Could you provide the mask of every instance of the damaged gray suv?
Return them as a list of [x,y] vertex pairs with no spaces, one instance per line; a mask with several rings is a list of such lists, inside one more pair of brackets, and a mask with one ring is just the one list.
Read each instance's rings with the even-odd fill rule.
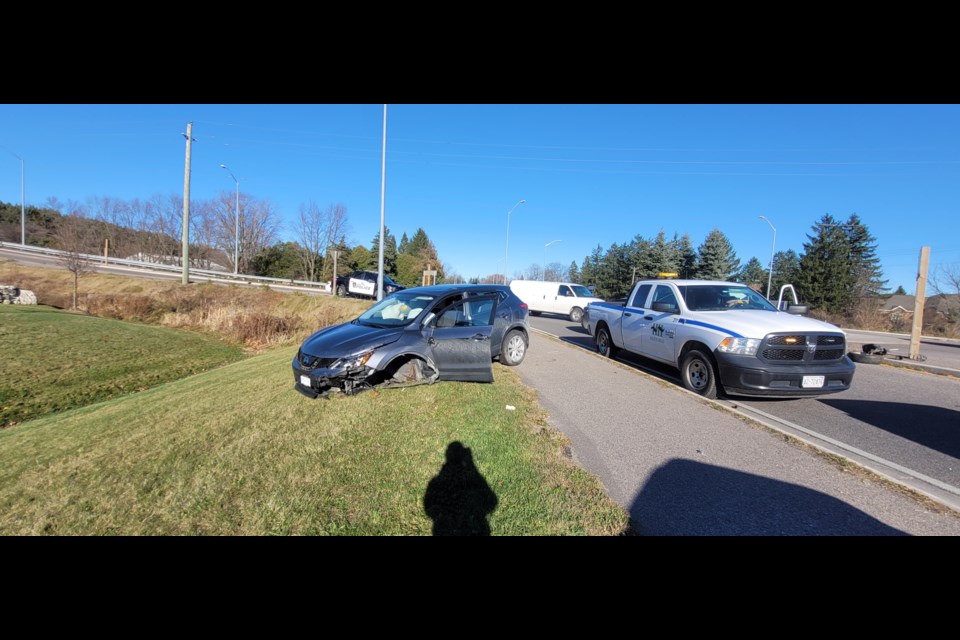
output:
[[529,343],[528,307],[506,285],[436,285],[402,290],[388,296],[354,320],[318,331],[305,340],[292,363],[296,390],[311,398],[324,397],[333,389],[350,395],[366,389],[429,383],[439,380],[493,382],[492,359],[498,359],[503,365],[514,366],[522,362]]

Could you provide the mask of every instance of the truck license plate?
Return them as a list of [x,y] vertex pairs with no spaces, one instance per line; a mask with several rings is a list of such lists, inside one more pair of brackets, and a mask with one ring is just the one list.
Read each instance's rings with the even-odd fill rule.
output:
[[820,388],[824,386],[825,376],[803,376],[802,381],[802,388]]
[[[311,381],[309,377],[301,374],[300,378],[300,382],[304,387],[308,387],[308,389],[311,385]],[[805,384],[804,382],[804,386],[808,386]]]

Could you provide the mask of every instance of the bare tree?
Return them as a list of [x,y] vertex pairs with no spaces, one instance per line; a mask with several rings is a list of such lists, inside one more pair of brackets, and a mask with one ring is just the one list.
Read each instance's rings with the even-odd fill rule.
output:
[[228,256],[231,269],[234,265],[235,239],[239,237],[239,247],[238,272],[248,272],[250,263],[258,252],[274,243],[279,225],[279,214],[268,199],[259,200],[241,191],[239,195],[239,221],[236,216],[235,192],[223,191],[212,201],[210,238],[214,246]]
[[90,227],[89,222],[76,212],[62,218],[56,233],[56,239],[59,250],[66,252],[57,259],[74,275],[73,298],[73,309],[77,310],[78,284],[79,278],[93,271],[93,263],[87,252],[89,241]]
[[553,262],[546,265],[544,276],[545,280],[563,282],[568,280],[568,268],[557,262]]
[[300,203],[298,220],[295,226],[295,231],[298,242],[298,257],[307,280],[315,281],[318,274],[319,261],[321,260],[321,254],[328,245],[327,226],[328,222],[327,217],[314,200],[311,199],[307,204]]
[[960,263],[954,263],[952,264],[939,264],[934,268],[931,280],[932,287],[937,294],[946,295],[960,295]]

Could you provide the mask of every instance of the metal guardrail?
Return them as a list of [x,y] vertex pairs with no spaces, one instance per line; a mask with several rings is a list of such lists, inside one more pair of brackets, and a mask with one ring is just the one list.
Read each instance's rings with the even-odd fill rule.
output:
[[[260,282],[266,284],[272,283],[317,289],[324,292],[331,292],[331,285],[327,282],[317,282],[229,273],[218,271],[191,267],[189,271],[191,275],[195,274],[209,279],[214,278],[229,281],[240,281],[250,283]],[[129,260],[90,254],[79,254],[93,263],[122,265],[151,270],[173,272],[182,273],[182,266]],[[68,254],[63,251],[41,247],[4,242],[0,242],[0,247],[13,250],[59,257]]]

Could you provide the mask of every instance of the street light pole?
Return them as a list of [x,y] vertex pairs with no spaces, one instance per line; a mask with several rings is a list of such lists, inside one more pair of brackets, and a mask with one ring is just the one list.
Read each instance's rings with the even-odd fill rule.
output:
[[25,245],[25,215],[24,192],[24,162],[23,158],[11,150],[5,147],[4,148],[20,161],[21,171],[21,245]]
[[234,265],[234,274],[238,274],[239,248],[239,182],[226,165],[222,164],[219,166],[227,171],[231,177],[235,180],[236,186],[235,213],[235,242]]
[[544,245],[544,259],[542,273],[542,281],[545,281],[546,261],[546,248],[555,243],[562,241],[563,240],[555,240],[549,242]]
[[504,264],[504,284],[507,284],[508,262],[509,232],[510,220],[510,215],[515,208],[521,204],[525,203],[525,199],[521,199],[508,211],[507,218],[507,225],[506,242]]
[[773,241],[771,251],[771,255],[768,274],[768,284],[766,296],[768,300],[770,299],[774,256],[776,232],[776,228],[774,226],[765,216],[761,215],[760,218],[767,222],[773,231]]

